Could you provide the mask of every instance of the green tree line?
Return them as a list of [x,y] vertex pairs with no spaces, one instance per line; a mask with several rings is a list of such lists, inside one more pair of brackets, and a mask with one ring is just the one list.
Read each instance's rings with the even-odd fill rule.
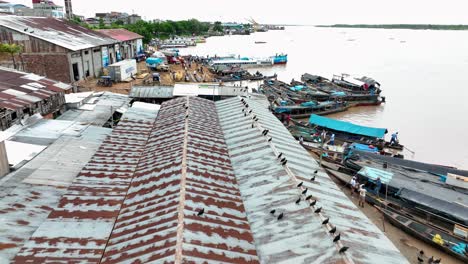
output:
[[141,20],[134,24],[124,25],[122,27],[130,31],[134,32],[143,36],[144,38],[144,42],[149,42],[153,37],[166,38],[175,35],[179,36],[190,35],[201,35],[207,33],[210,28],[211,28],[211,24],[206,22],[201,22],[195,19],[189,19],[191,20],[173,21],[149,22]]
[[154,38],[166,38],[177,35],[178,36],[201,35],[206,34],[210,29],[222,32],[223,28],[221,22],[210,23],[208,22],[201,22],[195,19],[184,20],[180,21],[145,21],[141,20],[133,24],[124,25],[123,21],[118,21],[110,26],[105,26],[101,18],[99,26],[93,27],[75,18],[72,21],[88,28],[95,29],[123,28],[141,35],[144,37],[143,42],[147,43]]

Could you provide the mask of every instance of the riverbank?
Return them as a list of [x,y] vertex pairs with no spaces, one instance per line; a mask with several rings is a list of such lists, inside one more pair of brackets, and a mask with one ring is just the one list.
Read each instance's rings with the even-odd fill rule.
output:
[[[442,263],[447,264],[461,264],[463,262],[445,253],[440,250],[429,245],[413,237],[389,223],[377,209],[367,203],[364,208],[357,207],[363,212],[392,242],[411,263],[418,263],[417,256],[420,250],[424,251],[426,256],[425,260],[432,256],[436,258],[442,258]],[[358,197],[355,195],[350,197],[350,190],[335,178],[331,175],[330,177],[340,188],[345,195],[357,206],[358,206]]]

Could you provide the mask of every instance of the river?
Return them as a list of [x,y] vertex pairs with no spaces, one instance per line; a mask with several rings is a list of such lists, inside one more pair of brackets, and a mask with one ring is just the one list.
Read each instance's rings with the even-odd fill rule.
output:
[[[260,69],[263,74],[270,75],[277,73],[280,80],[287,82],[294,78],[298,81],[303,73],[317,74],[331,79],[334,74],[347,73],[357,76],[369,76],[380,82],[383,90],[382,95],[386,97],[387,103],[381,106],[355,108],[343,113],[336,114],[331,117],[364,125],[388,128],[387,140],[394,131],[398,131],[400,142],[416,153],[405,152],[406,158],[426,162],[453,166],[463,169],[468,169],[468,141],[464,138],[468,133],[468,31],[434,31],[424,30],[321,28],[306,26],[294,26],[282,31],[259,32],[246,36],[228,36],[208,38],[206,43],[180,50],[182,54],[203,55],[218,55],[239,54],[243,56],[265,57],[284,52],[288,54],[288,65]],[[267,44],[255,44],[255,41],[265,41]]]

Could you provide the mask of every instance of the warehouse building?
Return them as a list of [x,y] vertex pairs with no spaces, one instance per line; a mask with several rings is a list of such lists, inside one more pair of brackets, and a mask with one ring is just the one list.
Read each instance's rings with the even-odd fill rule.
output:
[[0,65],[13,68],[14,67],[59,81],[69,83],[83,79],[87,77],[98,77],[102,71],[102,68],[118,61],[115,46],[119,42],[99,32],[94,31],[65,20],[47,17],[24,17],[9,15],[4,15],[0,17],[0,42],[5,43],[14,43],[22,46],[22,52],[17,57],[15,66],[7,57],[0,61]]
[[117,61],[128,59],[133,59],[139,54],[144,52],[143,47],[143,36],[125,29],[102,29],[97,31],[113,39],[120,43],[115,45],[115,49],[117,56]]
[[20,123],[24,117],[40,114],[46,118],[54,118],[63,112],[65,101],[64,94],[71,92],[73,86],[48,79],[34,74],[30,74],[0,67],[0,131],[5,130],[16,123]]

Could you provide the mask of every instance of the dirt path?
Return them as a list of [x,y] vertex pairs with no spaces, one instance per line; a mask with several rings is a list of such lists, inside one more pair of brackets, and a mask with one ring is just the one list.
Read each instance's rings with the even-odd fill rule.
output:
[[[153,72],[147,68],[145,62],[141,62],[137,64],[138,69],[138,73],[135,77],[137,78],[129,82],[125,82],[113,83],[112,87],[103,87],[97,85],[98,79],[94,78],[90,78],[77,83],[80,92],[91,91],[108,91],[123,94],[128,94],[130,91],[132,86],[147,86],[152,84],[145,83],[145,79],[151,80]],[[170,64],[170,72],[160,72],[160,77],[161,81],[155,85],[164,85],[169,86],[173,85],[177,82],[185,82],[185,68],[181,65]],[[192,63],[192,67],[187,69],[187,71],[190,75],[190,82],[196,82],[198,78],[200,81],[213,82],[214,78],[213,74],[205,66],[201,66],[203,69],[203,74],[199,71],[200,65]],[[197,79],[192,75],[195,70],[197,70]]]

